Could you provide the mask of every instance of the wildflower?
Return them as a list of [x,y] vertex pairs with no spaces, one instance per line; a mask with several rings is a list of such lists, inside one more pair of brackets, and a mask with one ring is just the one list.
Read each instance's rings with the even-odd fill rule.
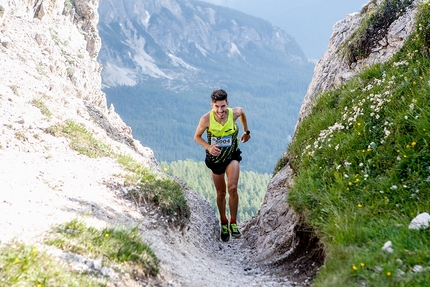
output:
[[359,178],[356,178],[355,182],[357,183],[361,180]]
[[408,116],[404,116],[404,117],[407,121],[408,117]]
[[411,143],[412,147],[415,147],[416,143],[417,142],[413,142]]
[[353,184],[351,182],[347,182],[349,183],[347,184],[351,186]]
[[407,150],[410,146],[408,145],[406,145]]
[[94,214],[93,213],[90,209],[89,214],[90,215]]
[[20,262],[20,258],[16,258],[15,261],[15,263],[19,263]]
[[361,135],[360,131],[359,133],[358,131],[357,135]]
[[352,269],[356,271],[358,268],[354,265],[353,264]]
[[397,190],[398,189],[397,185],[394,185],[389,188],[392,190]]
[[364,267],[365,265],[365,263],[360,263],[361,267]]
[[362,206],[362,204],[358,204],[358,207],[361,208]]
[[167,172],[168,170],[168,168],[166,166],[164,169],[164,172]]
[[110,236],[110,235],[111,234],[107,233],[104,235],[106,238]]
[[387,276],[391,276],[391,272],[388,271],[386,274]]
[[38,252],[39,251],[35,248],[33,248],[32,251],[32,253],[37,254]]
[[403,155],[404,158],[408,157],[406,156],[408,155]]

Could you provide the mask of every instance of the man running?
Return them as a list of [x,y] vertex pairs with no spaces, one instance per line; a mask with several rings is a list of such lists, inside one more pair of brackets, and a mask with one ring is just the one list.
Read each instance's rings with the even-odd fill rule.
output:
[[[206,149],[206,154],[205,163],[212,173],[212,177],[217,193],[217,205],[221,222],[221,240],[226,241],[230,240],[230,233],[233,238],[238,238],[242,236],[237,225],[237,214],[239,199],[237,191],[240,170],[241,152],[239,148],[238,134],[239,129],[235,121],[239,118],[245,132],[241,136],[241,141],[246,142],[251,138],[244,110],[240,107],[230,108],[228,106],[227,93],[221,89],[219,90],[214,90],[211,95],[212,103],[211,101],[212,110],[203,115],[200,120],[195,132],[194,140]],[[227,176],[227,189],[229,194],[230,226],[226,214],[226,190],[225,173]],[[207,134],[207,142],[201,137],[206,130]]]

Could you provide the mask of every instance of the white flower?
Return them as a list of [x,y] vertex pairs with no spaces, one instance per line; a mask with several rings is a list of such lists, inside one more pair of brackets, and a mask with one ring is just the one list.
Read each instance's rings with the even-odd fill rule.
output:
[[389,188],[392,190],[396,190],[399,188],[395,185],[394,185]]

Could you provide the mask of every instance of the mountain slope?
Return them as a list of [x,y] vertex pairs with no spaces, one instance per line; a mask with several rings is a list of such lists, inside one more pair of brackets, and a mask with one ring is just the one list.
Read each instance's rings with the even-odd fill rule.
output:
[[[98,59],[104,66],[102,77],[108,101],[114,104],[117,111],[132,128],[136,138],[153,149],[158,159],[165,161],[183,160],[188,158],[201,161],[204,154],[191,139],[200,116],[208,110],[212,89],[222,88],[229,92],[231,106],[242,106],[247,112],[253,136],[252,145],[243,145],[244,152],[249,154],[242,164],[243,169],[270,173],[274,164],[285,148],[285,141],[292,132],[300,105],[311,77],[313,65],[308,63],[301,50],[293,39],[282,30],[261,19],[232,10],[197,1],[172,0],[168,1],[117,1],[103,0],[100,4],[100,22],[99,27],[103,45]],[[277,123],[283,123],[281,129]]]

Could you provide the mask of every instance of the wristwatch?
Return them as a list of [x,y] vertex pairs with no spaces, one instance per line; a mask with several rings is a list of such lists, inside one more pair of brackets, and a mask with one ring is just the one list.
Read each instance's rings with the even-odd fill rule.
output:
[[250,135],[251,132],[248,130],[245,132],[244,133],[244,134],[249,135]]

